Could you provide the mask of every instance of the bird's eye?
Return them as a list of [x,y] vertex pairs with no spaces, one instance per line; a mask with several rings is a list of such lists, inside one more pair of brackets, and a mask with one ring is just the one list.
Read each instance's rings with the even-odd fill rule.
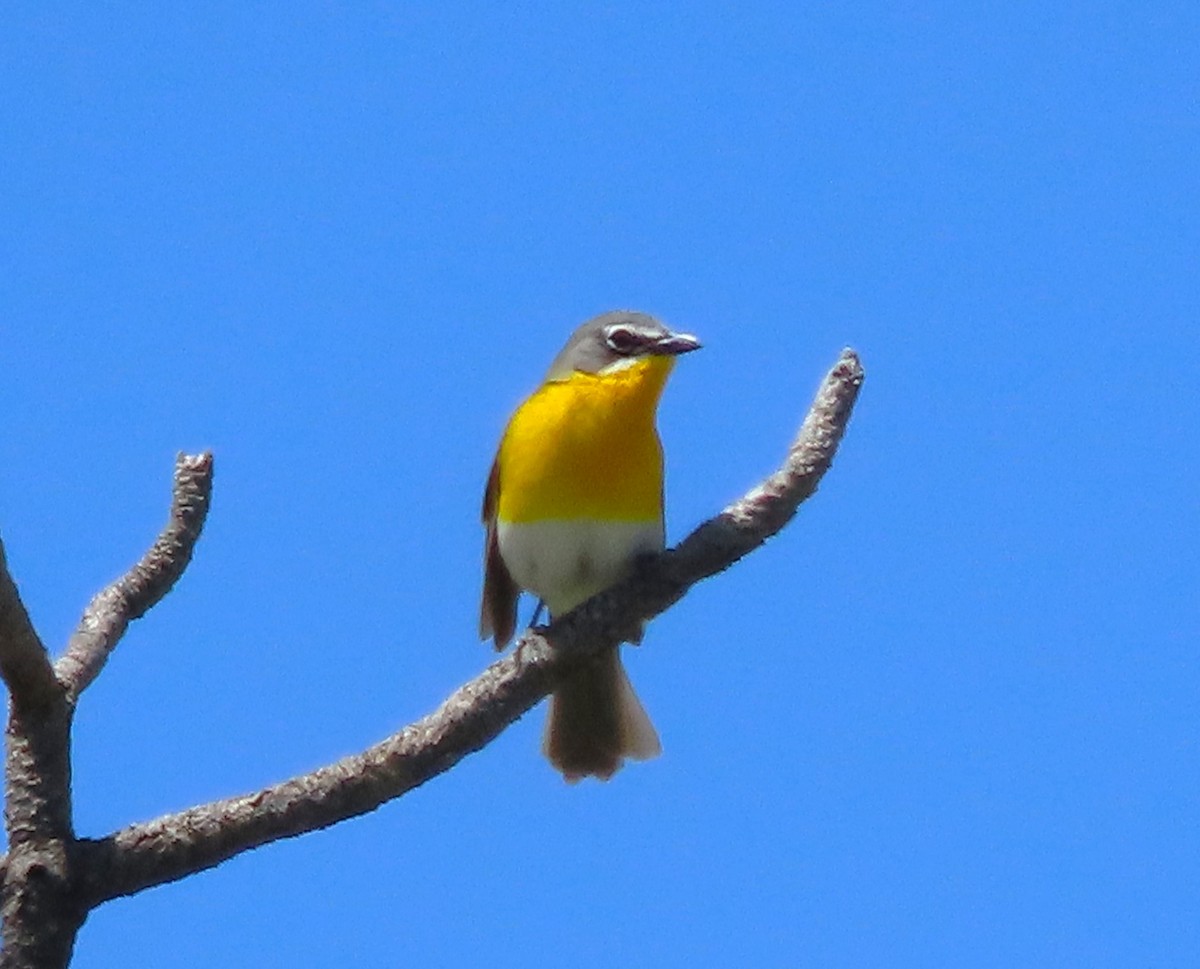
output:
[[606,332],[606,342],[610,349],[621,355],[628,355],[636,352],[641,347],[641,342],[633,331],[623,326],[615,326]]

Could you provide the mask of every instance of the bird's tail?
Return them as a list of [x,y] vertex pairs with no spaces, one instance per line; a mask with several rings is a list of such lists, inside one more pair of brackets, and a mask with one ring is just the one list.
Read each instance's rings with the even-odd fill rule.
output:
[[569,783],[587,776],[607,780],[621,767],[625,758],[648,759],[662,753],[659,736],[635,693],[622,663],[618,648],[607,651],[560,686],[552,696],[542,751]]

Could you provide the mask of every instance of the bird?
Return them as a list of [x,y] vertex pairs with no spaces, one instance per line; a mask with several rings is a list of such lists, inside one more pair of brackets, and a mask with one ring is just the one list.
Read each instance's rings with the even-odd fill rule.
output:
[[[657,405],[677,357],[701,348],[695,335],[673,331],[650,314],[619,309],[594,317],[578,327],[553,361],[540,386],[516,408],[504,431],[487,481],[481,516],[486,529],[479,635],[501,651],[514,636],[520,591],[534,594],[556,619],[624,577],[639,557],[662,550],[665,543],[663,453],[656,425]],[[557,686],[551,698],[542,747],[544,755],[569,783],[590,776],[607,781],[628,758],[644,760],[661,754],[661,742],[624,669],[618,647],[607,651]]]

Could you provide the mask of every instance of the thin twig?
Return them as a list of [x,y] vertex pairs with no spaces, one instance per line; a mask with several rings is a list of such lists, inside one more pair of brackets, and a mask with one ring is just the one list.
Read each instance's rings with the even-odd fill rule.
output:
[[822,384],[812,408],[779,471],[712,520],[701,525],[679,546],[642,564],[634,575],[544,628],[526,633],[515,652],[495,663],[456,692],[433,713],[364,752],[252,794],[214,802],[127,828],[100,840],[80,842],[79,847],[87,874],[83,890],[88,906],[181,878],[273,840],[296,836],[368,812],[435,777],[487,743],[546,696],[578,664],[621,641],[638,620],[654,617],[680,598],[692,584],[727,567],[781,529],[829,467],[848,420],[864,376],[856,354],[847,350]]
[[0,541],[0,674],[8,688],[14,706],[31,709],[47,705],[60,693],[60,686],[56,680],[45,649],[33,626],[14,582],[8,570],[3,545]]
[[96,595],[86,608],[64,654],[55,665],[55,672],[74,702],[100,672],[130,623],[143,615],[166,595],[181,576],[189,563],[208,511],[212,487],[213,461],[211,453],[205,452],[197,455],[179,454],[175,465],[171,507],[168,522],[146,554],[123,576]]

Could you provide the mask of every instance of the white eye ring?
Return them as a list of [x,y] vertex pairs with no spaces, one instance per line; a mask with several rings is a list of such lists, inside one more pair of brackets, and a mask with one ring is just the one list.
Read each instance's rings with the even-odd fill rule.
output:
[[614,326],[606,332],[605,341],[609,348],[620,355],[628,355],[639,349],[641,342],[632,330],[623,326]]

